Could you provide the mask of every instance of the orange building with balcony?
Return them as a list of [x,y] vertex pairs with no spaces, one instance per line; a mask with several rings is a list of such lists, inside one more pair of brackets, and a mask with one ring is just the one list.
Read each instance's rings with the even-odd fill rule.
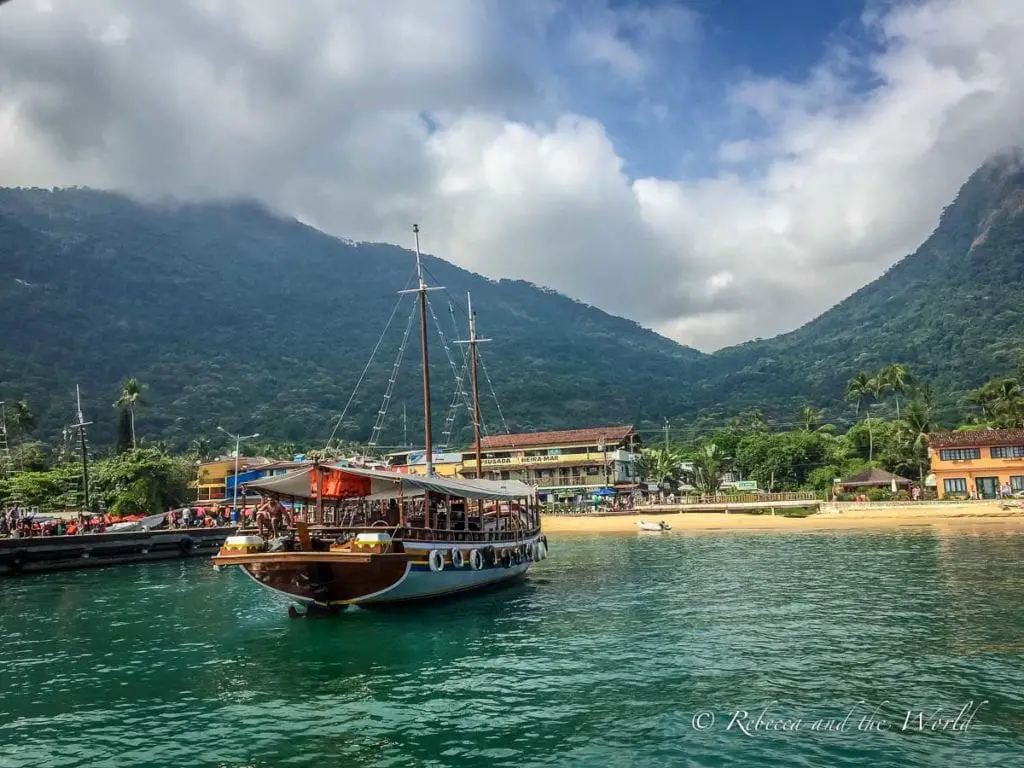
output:
[[928,438],[931,471],[935,478],[938,498],[998,498],[1008,491],[1012,493],[1024,492],[1024,429],[1014,428],[931,433]]

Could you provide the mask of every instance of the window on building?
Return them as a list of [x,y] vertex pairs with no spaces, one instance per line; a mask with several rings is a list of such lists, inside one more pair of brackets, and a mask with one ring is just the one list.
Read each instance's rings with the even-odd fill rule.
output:
[[980,459],[980,448],[959,448],[955,449],[940,449],[940,459],[944,461],[959,461],[976,459]]
[[1020,492],[1024,492],[1024,475],[1019,476],[1011,476],[1010,479],[1011,491],[1015,493]]
[[1024,446],[999,446],[990,448],[990,458],[997,459],[1024,458]]
[[967,493],[967,482],[965,478],[949,478],[944,480],[944,489],[946,494],[952,494]]

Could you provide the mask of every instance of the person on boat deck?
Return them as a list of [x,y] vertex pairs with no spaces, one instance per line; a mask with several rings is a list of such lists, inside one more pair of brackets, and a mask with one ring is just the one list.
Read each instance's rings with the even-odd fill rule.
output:
[[276,538],[285,530],[291,527],[291,516],[286,508],[276,499],[271,500],[269,509],[272,533],[272,537]]
[[255,523],[261,536],[272,533],[273,529],[271,521],[270,506],[271,502],[269,498],[261,496],[261,500],[256,509],[255,516]]

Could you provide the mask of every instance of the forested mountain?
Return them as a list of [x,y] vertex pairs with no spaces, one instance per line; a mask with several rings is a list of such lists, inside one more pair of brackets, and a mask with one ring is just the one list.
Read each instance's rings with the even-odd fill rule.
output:
[[730,410],[754,406],[789,414],[809,403],[823,407],[834,417],[847,381],[860,370],[871,371],[891,362],[905,362],[918,378],[931,382],[942,399],[943,410],[949,419],[962,405],[962,393],[993,377],[1011,372],[1024,350],[1024,151],[1009,150],[992,158],[963,185],[954,202],[943,211],[937,228],[915,253],[904,258],[879,278],[794,332],[725,349],[709,357],[702,369],[703,390],[692,394],[698,406]]
[[[0,208],[0,399],[29,399],[47,437],[71,419],[74,385],[81,382],[87,415],[97,422],[93,435],[100,443],[113,440],[118,383],[130,374],[148,385],[139,409],[140,431],[179,443],[212,432],[217,424],[287,440],[326,440],[333,419],[341,412],[413,268],[412,253],[397,246],[343,242],[250,202],[147,205],[113,193],[85,190],[1,189]],[[858,371],[902,361],[945,396],[947,411],[957,408],[960,393],[1012,368],[1024,345],[1024,316],[1019,301],[1024,282],[1024,172],[1017,151],[990,160],[969,179],[921,248],[832,309],[792,333],[703,355],[617,317],[522,281],[491,281],[429,256],[425,262],[432,279],[460,303],[471,290],[483,334],[495,339],[482,350],[511,430],[531,430],[627,421],[657,424],[664,418],[725,417],[754,406],[779,419],[792,419],[802,405],[823,406],[833,420],[848,417],[844,385]],[[412,307],[406,296],[339,434],[349,440],[368,438]],[[407,406],[410,441],[418,439],[421,421],[417,329],[414,323],[381,443],[402,443],[402,405]],[[436,440],[453,392],[453,376],[431,320]],[[431,295],[445,336],[465,333],[465,315],[450,316],[445,293]],[[489,396],[484,399],[484,419],[495,430],[500,418]],[[466,415],[461,413],[456,437],[468,437]],[[461,366],[461,348],[451,348]]]
[[[413,253],[395,246],[344,242],[249,202],[184,205],[143,204],[113,193],[79,189],[4,189],[0,199],[0,399],[29,399],[46,434],[52,435],[71,419],[75,382],[81,383],[87,416],[97,422],[93,435],[100,443],[112,440],[119,381],[130,374],[148,385],[139,412],[143,431],[178,443],[213,431],[218,423],[232,430],[258,431],[279,440],[326,440],[414,269]],[[688,408],[684,373],[703,355],[629,322],[523,281],[491,281],[432,257],[425,258],[432,281],[448,290],[429,294],[440,326],[448,339],[466,334],[466,315],[449,313],[449,296],[464,307],[466,291],[472,291],[482,335],[494,338],[481,352],[512,430],[649,419]],[[339,435],[355,441],[369,438],[415,297],[405,296]],[[407,405],[410,441],[421,434],[418,324],[414,322],[381,443],[401,443],[403,405]],[[431,316],[431,365],[438,437],[454,390],[454,378]],[[485,378],[484,420],[497,429],[499,418]],[[466,438],[467,416],[461,412],[456,426]],[[460,368],[462,347],[450,348]]]

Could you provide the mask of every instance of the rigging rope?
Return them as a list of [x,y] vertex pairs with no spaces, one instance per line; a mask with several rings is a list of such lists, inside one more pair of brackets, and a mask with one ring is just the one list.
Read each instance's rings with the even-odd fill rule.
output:
[[463,385],[465,370],[460,374],[453,357],[448,343],[440,323],[437,317],[431,302],[427,301],[427,306],[445,352],[447,360],[455,381],[455,390],[453,396],[452,406],[449,410],[449,415],[445,425],[445,430],[442,434],[442,448],[446,448],[451,437],[452,428],[456,414],[455,409],[460,398],[471,414],[472,405]]
[[478,350],[477,357],[480,367],[483,372],[488,384],[492,397],[494,400],[503,429],[506,435],[511,434],[504,416],[492,382],[483,359]]
[[[460,406],[460,398],[457,386],[450,404],[445,423],[445,431],[441,434],[444,438],[443,449],[450,443],[457,411]],[[460,345],[460,351],[462,358],[462,367],[458,377],[464,389],[465,378],[468,372],[469,364],[469,359],[466,345]],[[448,303],[454,336],[459,336],[458,324],[455,315],[455,308],[451,300]]]
[[392,395],[394,387],[407,344],[414,317],[415,317],[418,309],[414,301],[405,329],[401,343],[388,383],[381,407],[378,411],[377,418],[367,446],[376,447]]
[[[374,347],[368,360],[358,379],[354,388],[325,445],[325,450],[328,449],[343,421],[378,351],[394,319],[403,298],[405,294],[400,294],[398,299],[384,328]],[[404,290],[407,290],[414,280],[415,272],[407,282]]]
[[[486,379],[493,399],[505,434],[511,434],[502,410],[494,387],[483,360],[483,358],[478,348],[477,359]],[[452,311],[453,323],[455,322],[453,308],[458,307],[459,311],[468,318],[468,314],[457,302],[453,296],[448,292],[447,288],[442,287],[442,289],[449,299],[449,306]],[[440,283],[424,264],[422,267],[424,273],[428,275],[434,283]],[[485,434],[484,420],[481,413],[481,433]],[[464,359],[468,361],[468,355],[465,349],[463,351]],[[469,412],[472,413],[472,405],[468,404]]]

